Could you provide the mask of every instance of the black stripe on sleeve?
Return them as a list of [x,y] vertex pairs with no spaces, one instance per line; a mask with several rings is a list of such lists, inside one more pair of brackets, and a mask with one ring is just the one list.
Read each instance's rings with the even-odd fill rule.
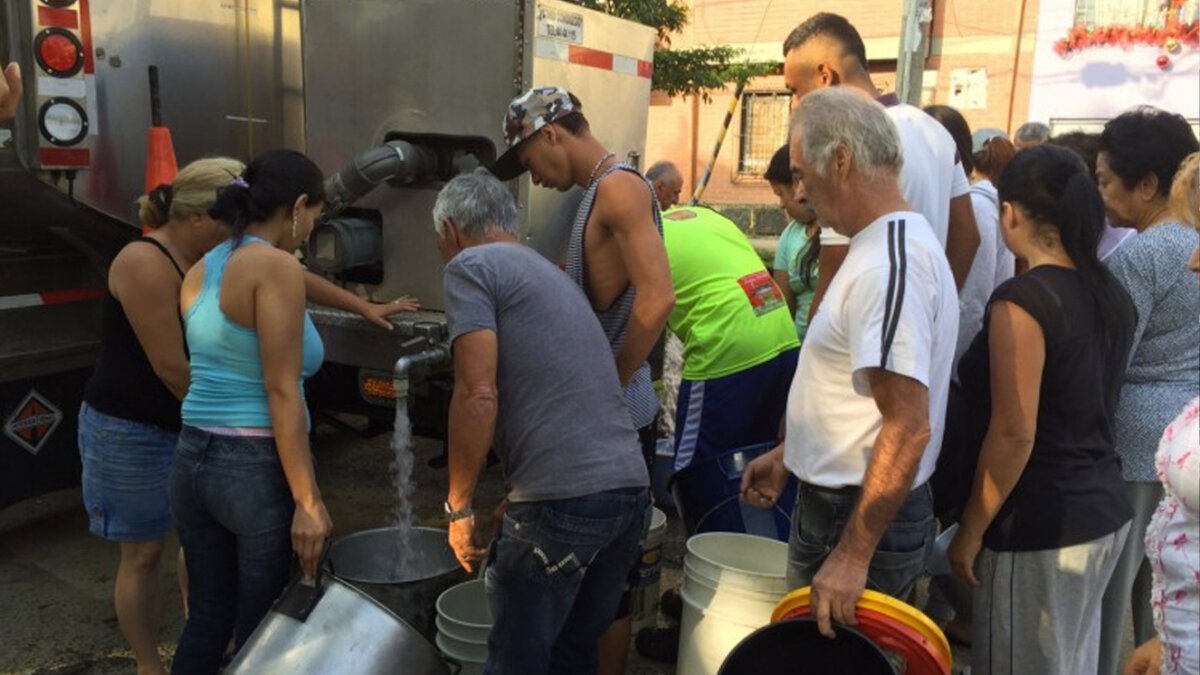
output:
[[[885,328],[882,347],[880,368],[886,368],[888,356],[897,331],[905,292],[906,272],[905,220],[901,219],[896,222],[889,223],[889,258],[892,263],[892,269],[889,278],[889,285],[888,306],[891,311],[885,313]],[[892,303],[893,297],[892,288],[895,287],[894,300],[894,308]],[[892,235],[898,229],[897,236]]]
[[882,324],[883,328],[881,334],[881,367],[885,367],[888,348],[886,338],[887,328],[891,322],[891,316],[896,285],[897,262],[895,248],[895,221],[889,221],[888,227],[889,280],[885,298],[885,311]]

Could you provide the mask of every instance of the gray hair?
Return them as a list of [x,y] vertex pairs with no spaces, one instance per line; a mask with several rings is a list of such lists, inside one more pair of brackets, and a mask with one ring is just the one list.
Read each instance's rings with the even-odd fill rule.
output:
[[644,175],[646,179],[653,182],[661,178],[665,178],[669,176],[676,176],[681,177],[679,170],[672,162],[666,160],[662,160],[651,165]]
[[806,162],[812,165],[819,176],[824,177],[827,165],[837,147],[843,144],[849,149],[857,170],[873,181],[881,170],[895,177],[902,167],[903,155],[898,131],[881,105],[853,87],[840,86],[822,88],[805,96],[793,112],[790,128],[792,135],[799,131],[802,135],[801,151]]
[[1014,140],[1026,143],[1034,143],[1038,144],[1045,143],[1050,137],[1051,131],[1049,126],[1041,122],[1031,121],[1023,124],[1018,128],[1014,135]]
[[434,227],[440,237],[445,236],[444,224],[447,220],[453,223],[464,237],[471,239],[482,239],[493,233],[502,232],[516,235],[518,231],[516,206],[512,195],[502,183],[484,169],[478,169],[474,172],[458,175],[446,184],[438,194],[433,210]]

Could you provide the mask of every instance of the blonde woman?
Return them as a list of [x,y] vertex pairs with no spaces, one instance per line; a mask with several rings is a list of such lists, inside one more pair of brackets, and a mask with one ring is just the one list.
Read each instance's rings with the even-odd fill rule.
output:
[[157,649],[160,608],[159,565],[171,521],[167,498],[167,480],[180,426],[180,401],[188,386],[188,363],[177,301],[184,273],[202,255],[229,235],[223,226],[206,215],[219,189],[243,168],[239,161],[226,158],[209,158],[188,164],[171,184],[163,184],[139,200],[140,218],[152,231],[122,248],[110,266],[102,310],[102,347],[94,372],[86,386],[79,418],[79,445],[83,468],[83,495],[92,534],[120,544],[120,559],[113,598],[119,625],[136,658],[139,675],[164,673]]
[[[138,200],[140,221],[152,231],[124,247],[111,263],[102,311],[102,347],[93,376],[86,385],[79,423],[79,445],[83,467],[84,502],[92,534],[120,544],[121,552],[113,596],[119,625],[135,656],[139,675],[165,673],[157,648],[160,608],[159,568],[166,534],[171,526],[167,490],[168,475],[181,427],[180,403],[189,386],[189,366],[179,308],[182,276],[207,252],[230,236],[227,226],[206,214],[216,200],[216,193],[245,169],[241,161],[228,158],[205,158],[185,166],[171,184],[162,184]],[[370,303],[313,274],[304,275],[309,299],[360,314],[380,327],[391,328],[386,315],[418,308],[418,302],[406,296],[389,303]],[[186,588],[181,552],[181,588]]]

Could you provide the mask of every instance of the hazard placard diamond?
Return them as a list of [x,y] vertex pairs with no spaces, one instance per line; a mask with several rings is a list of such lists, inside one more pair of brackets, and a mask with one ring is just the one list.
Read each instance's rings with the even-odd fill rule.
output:
[[8,418],[4,427],[5,435],[32,454],[36,455],[63,419],[61,411],[35,390],[31,390]]

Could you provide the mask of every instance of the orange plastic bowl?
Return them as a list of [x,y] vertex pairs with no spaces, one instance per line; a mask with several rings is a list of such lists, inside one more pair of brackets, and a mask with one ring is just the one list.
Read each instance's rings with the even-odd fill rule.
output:
[[[857,629],[886,651],[895,654],[903,662],[894,664],[901,675],[950,675],[952,656],[948,642],[940,629],[926,616],[914,607],[884,594],[865,589],[856,609]],[[810,586],[791,592],[775,607],[771,621],[808,616],[812,613],[810,603]]]

